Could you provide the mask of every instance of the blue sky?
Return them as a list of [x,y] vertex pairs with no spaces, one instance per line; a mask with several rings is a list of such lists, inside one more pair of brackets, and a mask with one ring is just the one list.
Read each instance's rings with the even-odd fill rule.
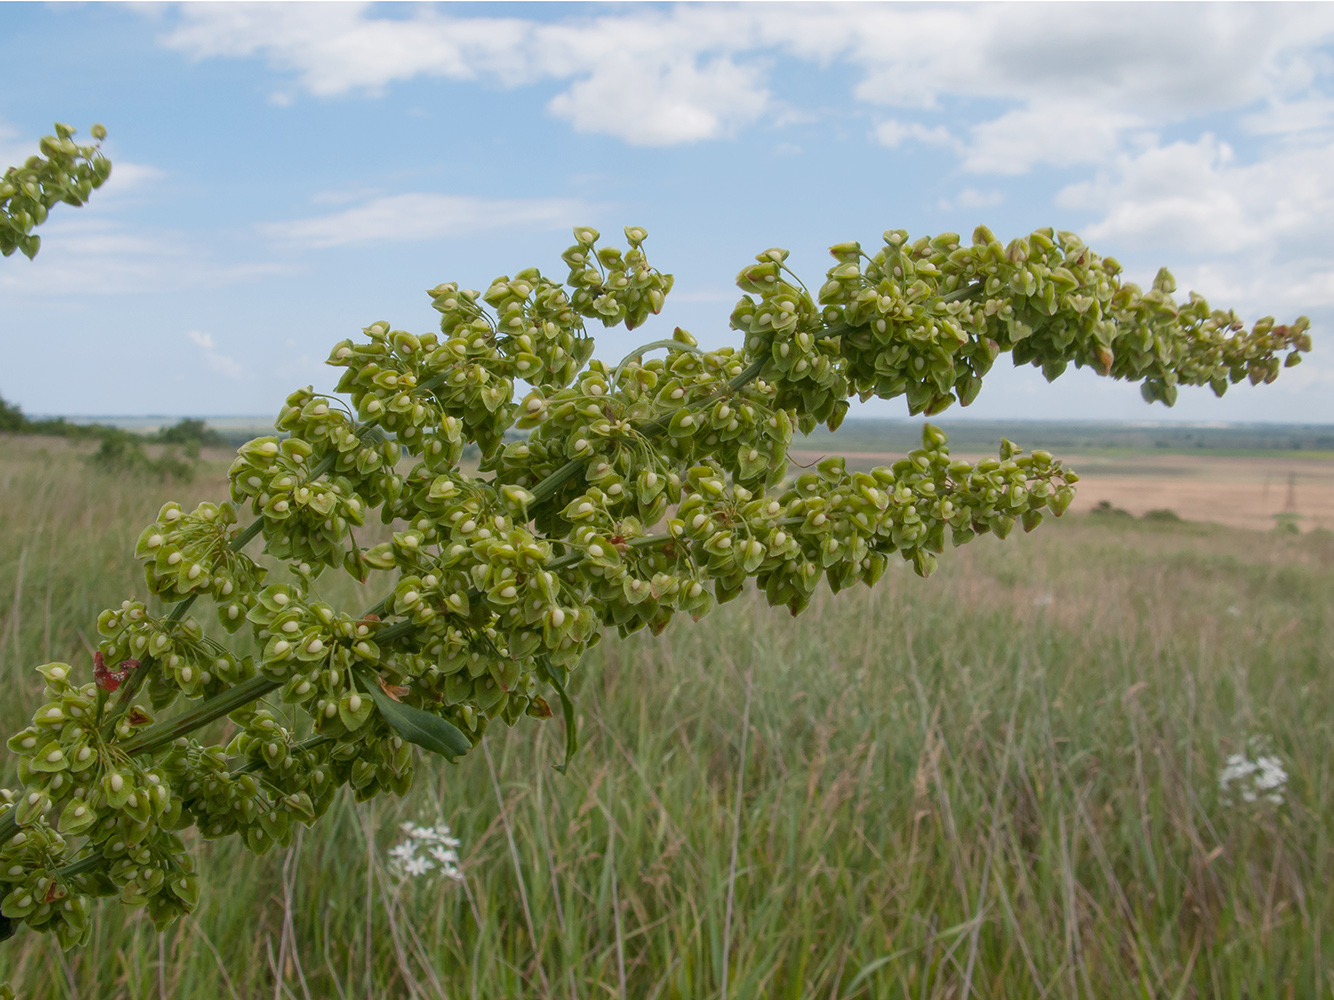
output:
[[[473,288],[533,264],[557,276],[572,224],[594,224],[610,237],[628,223],[648,227],[650,260],[678,278],[663,315],[635,333],[594,331],[609,358],[684,325],[710,347],[736,341],[728,326],[736,272],[767,246],[789,247],[798,274],[819,281],[831,243],[856,238],[873,251],[885,228],[969,233],[981,221],[1005,239],[1044,225],[1075,230],[1145,283],[1163,263],[1188,287],[1248,318],[1311,316],[1317,350],[1271,387],[1185,392],[1174,410],[1144,405],[1135,389],[1078,372],[1048,386],[1034,370],[998,366],[974,406],[949,415],[985,418],[1334,422],[1334,5],[453,4],[52,5],[0,4],[0,59],[11,69],[0,97],[0,164],[20,163],[56,119],[81,129],[105,123],[114,176],[86,208],[53,211],[37,260],[0,260],[0,394],[36,415],[243,415],[272,413],[297,385],[331,388],[337,373],[321,364],[332,344],[380,318],[421,333],[437,325],[424,289],[452,279]],[[903,401],[867,405],[862,414],[904,416]]]

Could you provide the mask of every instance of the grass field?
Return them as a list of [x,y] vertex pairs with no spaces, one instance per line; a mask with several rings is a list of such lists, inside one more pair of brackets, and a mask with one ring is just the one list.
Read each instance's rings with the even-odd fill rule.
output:
[[[947,555],[930,581],[895,567],[875,589],[820,596],[799,620],[744,596],[699,624],[679,620],[662,637],[603,643],[574,681],[584,747],[565,777],[552,770],[563,744],[558,720],[497,729],[457,768],[423,759],[411,794],[359,806],[343,800],[287,850],[257,859],[224,842],[197,842],[206,889],[199,911],[160,936],[137,914],[104,903],[89,947],[66,955],[31,932],[0,945],[0,971],[24,997],[165,998],[535,997],[740,998],[1334,997],[1334,675],[1334,537],[1073,515],[1001,544],[987,537]],[[60,444],[0,437],[0,676],[10,689],[0,711],[6,732],[21,727],[41,688],[31,667],[51,658],[87,665],[97,610],[143,591],[132,542],[164,498],[223,497],[222,457],[183,491],[94,475]],[[461,841],[463,881],[395,880],[387,864],[402,822],[449,823]],[[1254,800],[1218,782],[1231,755],[1276,757],[1287,780]],[[330,593],[334,602],[362,606],[381,596],[346,584]]]

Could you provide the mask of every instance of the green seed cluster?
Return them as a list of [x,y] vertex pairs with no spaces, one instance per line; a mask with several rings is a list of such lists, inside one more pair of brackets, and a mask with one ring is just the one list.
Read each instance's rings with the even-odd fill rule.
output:
[[[133,757],[102,737],[96,725],[100,702],[95,685],[74,686],[69,665],[54,663],[38,668],[46,680],[45,705],[35,714],[31,725],[13,736],[7,746],[17,755],[23,791],[13,798],[12,813],[20,829],[0,850],[0,878],[12,886],[0,903],[0,913],[10,920],[24,920],[35,928],[54,929],[64,947],[85,941],[88,933],[88,897],[115,895],[125,904],[146,906],[152,919],[162,926],[189,910],[199,898],[193,863],[177,833],[182,817],[181,802],[163,765]],[[145,710],[134,709],[115,733],[127,741],[153,721]],[[83,838],[78,859],[93,859],[96,864],[83,870],[68,847],[70,838]]]
[[383,440],[365,464],[375,470],[367,476],[370,496],[362,495],[345,475],[328,478],[316,475],[313,469],[314,444],[294,436],[281,441],[272,437],[255,439],[243,446],[229,471],[232,499],[240,504],[249,499],[252,511],[261,517],[267,552],[275,557],[293,562],[296,566],[314,564],[338,567],[355,560],[351,528],[364,524],[367,503],[396,494],[402,482],[391,470],[398,457],[397,445]]
[[869,258],[857,243],[839,244],[830,251],[839,263],[830,269],[816,304],[805,289],[786,280],[785,251],[769,250],[739,276],[740,287],[757,295],[743,298],[733,314],[733,325],[745,333],[748,356],[769,355],[791,383],[780,402],[792,406],[799,391],[809,421],[838,423],[846,409],[842,399],[854,393],[862,398],[906,396],[910,412],[938,413],[957,400],[966,406],[978,395],[982,379],[1000,352],[1010,352],[1015,363],[1037,365],[1051,381],[1073,363],[1115,378],[1140,382],[1146,400],[1174,403],[1179,385],[1209,385],[1220,397],[1230,383],[1274,381],[1282,364],[1295,365],[1311,346],[1305,317],[1286,327],[1264,318],[1247,331],[1235,313],[1214,310],[1197,294],[1181,305],[1171,298],[1176,282],[1163,268],[1148,292],[1120,280],[1119,262],[1092,252],[1074,234],[1043,229],[1003,246],[986,227],[978,227],[968,247],[953,232],[914,241],[902,230],[886,231],[883,248]]
[[187,515],[177,503],[171,502],[162,506],[156,521],[144,529],[137,543],[135,556],[144,563],[149,591],[167,603],[179,601],[197,593],[207,593],[218,603],[219,620],[228,631],[236,631],[243,623],[246,610],[253,604],[253,594],[265,576],[265,571],[246,556],[230,547],[237,518],[235,507],[230,503],[202,503]]
[[246,725],[225,748],[215,746],[207,747],[184,737],[178,740],[164,759],[163,768],[180,791],[187,814],[204,837],[214,839],[234,835],[240,836],[251,850],[262,855],[275,845],[286,847],[298,824],[310,824],[327,810],[337,787],[327,745],[308,746],[295,739],[291,731],[281,726],[273,711],[261,710],[252,713]]
[[[837,457],[791,476],[787,456],[795,431],[840,423],[853,396],[906,397],[912,413],[970,402],[1000,352],[1057,376],[1071,362],[1144,384],[1146,397],[1171,403],[1177,385],[1267,381],[1310,346],[1304,318],[1285,328],[1263,320],[1249,331],[1196,297],[1177,305],[1165,271],[1149,293],[1119,281],[1116,262],[1096,256],[1069,234],[1041,231],[1003,247],[981,228],[966,249],[953,233],[914,242],[892,230],[874,259],[843,243],[817,300],[786,267],[787,251],[768,250],[737,279],[746,295],[731,316],[745,344],[704,352],[687,331],[645,346],[615,366],[593,358],[584,320],[635,326],[660,309],[673,281],[646,264],[643,229],[627,227],[628,250],[597,249],[595,230],[577,228],[563,286],[530,269],[496,279],[483,294],[443,283],[429,293],[442,316],[439,334],[414,335],[376,322],[330,355],[350,404],[307,387],[288,396],[273,435],[243,445],[230,471],[231,503],[164,506],[135,547],[151,594],[172,608],[161,618],[134,599],[102,614],[95,683],[76,688],[67,664],[45,664],[46,698],[29,727],[11,739],[22,789],[0,795],[0,914],[78,941],[87,933],[87,896],[115,893],[164,922],[194,905],[199,888],[175,831],[194,824],[206,837],[238,836],[257,853],[288,842],[296,827],[316,821],[344,785],[360,798],[407,791],[413,775],[413,744],[456,758],[481,739],[491,721],[553,715],[542,690],[549,685],[572,717],[564,681],[607,630],[660,632],[680,612],[697,619],[753,583],[769,602],[800,614],[822,580],[833,590],[876,582],[895,558],[927,576],[946,547],[989,532],[1002,537],[1066,510],[1078,477],[1044,451],[1026,455],[1006,440],[996,458],[973,463],[952,459],[944,433],[927,425],[921,448],[889,467],[853,472]],[[357,577],[391,573],[374,608],[352,612],[320,599],[320,574],[332,566]],[[292,577],[275,584],[243,549],[256,536]],[[203,744],[191,734],[226,714],[238,728],[227,746]],[[213,602],[227,647],[186,614],[197,599]],[[377,510],[390,540],[363,548],[354,532]],[[152,713],[181,698],[187,704],[174,719],[155,723]],[[470,444],[483,456],[477,473],[459,465]],[[257,520],[242,530],[237,515],[247,504]]]
[[574,229],[576,244],[567,249],[561,257],[570,267],[566,282],[572,290],[569,303],[579,315],[600,320],[607,327],[623,324],[630,331],[643,324],[649,316],[660,312],[673,284],[673,277],[656,271],[649,264],[642,248],[648,233],[641,227],[627,226],[623,231],[629,247],[624,253],[614,248],[595,248],[600,232],[587,226]]
[[538,528],[550,534],[575,523],[559,512],[582,495],[584,483],[597,487],[599,495],[590,502],[603,506],[611,516],[632,516],[645,524],[657,523],[670,505],[680,501],[680,471],[704,459],[717,463],[739,482],[774,484],[783,477],[793,426],[790,413],[774,407],[777,387],[758,379],[736,387],[730,383],[744,374],[744,359],[729,348],[714,352],[698,352],[694,338],[678,328],[665,359],[626,362],[616,371],[595,359],[576,384],[549,396],[536,389],[522,403],[519,426],[534,428],[527,440],[508,444],[484,470],[495,469],[497,482],[530,488],[572,460],[583,464],[583,483],[572,480],[561,487],[546,506],[535,511]]
[[[111,173],[111,162],[101,154],[98,144],[80,145],[73,140],[74,129],[58,123],[54,125],[55,135],[43,137],[39,144],[40,154],[29,158],[23,166],[8,168],[0,182],[0,254],[9,258],[17,249],[30,259],[39,251],[41,239],[31,230],[46,221],[50,208],[61,202],[76,206],[82,205]],[[99,144],[107,131],[100,125],[93,125],[91,135]]]
[[[142,602],[126,600],[119,608],[102,611],[97,624],[102,640],[97,648],[106,662],[113,665],[129,661],[143,662],[151,657],[159,666],[148,674],[147,689],[154,711],[166,707],[179,695],[192,698],[218,694],[254,673],[253,665],[244,658],[238,658],[205,636],[199,623],[189,618],[178,621],[153,617]],[[226,613],[219,616],[227,627],[233,628],[234,624]],[[220,603],[221,611],[236,605],[228,598]],[[128,718],[121,718],[121,729],[128,725]],[[128,736],[128,728],[119,735]],[[245,599],[254,600],[248,593]]]

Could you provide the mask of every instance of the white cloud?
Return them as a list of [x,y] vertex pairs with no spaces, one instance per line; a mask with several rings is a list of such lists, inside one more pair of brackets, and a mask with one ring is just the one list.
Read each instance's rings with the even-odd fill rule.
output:
[[216,344],[212,336],[204,331],[187,331],[187,336],[199,349],[205,361],[213,372],[232,378],[239,378],[244,372],[242,366],[233,359],[219,353],[216,348]]
[[62,296],[74,291],[80,294],[115,295],[225,285],[259,276],[289,272],[288,265],[266,262],[221,263],[181,234],[172,230],[134,229],[96,214],[97,198],[74,214],[55,215],[41,228],[42,248],[32,261],[12,262],[0,271],[0,292],[25,297]]
[[1048,100],[1042,99],[973,127],[962,165],[965,172],[1015,175],[1027,173],[1038,163],[1066,167],[1077,164],[1102,162],[1117,151],[1122,136],[1127,130],[1144,125],[1139,115],[1104,110],[1091,101]]
[[[551,79],[574,81],[548,104],[550,110],[580,131],[613,134],[635,145],[664,145],[717,137],[756,119],[770,100],[756,68],[736,65],[727,54],[737,49],[727,27],[736,13],[699,11],[685,16],[652,12],[542,24],[513,18],[453,17],[431,8],[417,7],[408,18],[381,18],[366,4],[308,5],[193,4],[182,7],[179,25],[162,37],[163,44],[196,57],[265,58],[272,66],[295,75],[300,88],[322,98],[360,91],[375,96],[391,84],[422,76],[461,80],[488,78],[510,87]],[[285,91],[273,95],[278,104],[290,99]]]
[[[1291,142],[1244,163],[1227,144],[1208,134],[1193,142],[1181,141],[1121,154],[1092,180],[1066,187],[1056,196],[1059,206],[1088,210],[1095,220],[1081,231],[1091,241],[1115,245],[1130,266],[1130,276],[1142,284],[1150,280],[1158,261],[1187,258],[1174,269],[1180,291],[1197,290],[1217,305],[1235,309],[1249,321],[1266,314],[1285,322],[1300,314],[1316,314],[1334,307],[1334,251],[1327,236],[1334,228],[1334,136],[1303,144]],[[1284,375],[1290,390],[1308,385],[1312,371],[1328,371],[1321,355],[1299,370],[1308,373],[1296,382]]]
[[1289,135],[1325,131],[1334,126],[1334,97],[1308,97],[1291,101],[1271,100],[1263,111],[1244,115],[1240,121],[1244,129],[1255,135]]
[[166,171],[148,164],[142,164],[128,161],[114,155],[111,174],[94,198],[105,197],[109,194],[115,195],[139,189],[145,186],[165,179],[168,175]]
[[[871,105],[938,110],[946,99],[1008,103],[1011,107],[976,127],[961,151],[965,169],[980,173],[1022,173],[1041,163],[1063,166],[1098,160],[1117,150],[1128,131],[1267,101],[1296,124],[1329,113],[1308,91],[1329,73],[1328,59],[1317,49],[1334,37],[1334,5],[1053,5],[684,4],[666,8],[633,7],[595,16],[580,13],[549,22],[510,17],[453,16],[451,8],[418,6],[388,15],[367,4],[200,4],[183,5],[162,43],[196,58],[261,58],[288,77],[274,100],[290,102],[293,87],[319,97],[379,93],[396,83],[419,77],[488,81],[510,88],[550,80],[565,86],[546,107],[579,131],[609,134],[638,145],[666,145],[718,138],[766,117],[783,122],[798,114],[770,91],[776,55],[818,63],[844,62],[863,72],[852,96]],[[950,146],[945,128],[889,121],[874,130],[878,140],[891,148],[909,139]]]
[[615,134],[635,146],[663,146],[714,138],[727,134],[734,126],[755,121],[765,108],[770,94],[760,84],[757,70],[738,66],[726,58],[714,58],[702,64],[690,56],[667,60],[641,61],[628,54],[619,58],[625,65],[600,71],[553,98],[547,105],[553,114],[569,121],[578,132]]
[[1091,238],[1112,240],[1133,247],[1150,246],[1211,254],[1261,250],[1290,258],[1307,254],[1330,255],[1329,234],[1334,226],[1334,140],[1272,152],[1251,163],[1239,163],[1228,144],[1207,134],[1194,142],[1180,141],[1117,157],[1112,169],[1101,172],[1094,180],[1065,187],[1056,198],[1058,206],[1092,209],[1103,216],[1086,231]]
[[907,141],[912,141],[931,146],[954,146],[958,143],[944,125],[929,127],[918,122],[904,122],[894,119],[889,119],[877,125],[873,131],[874,138],[882,145],[888,148],[897,148]]
[[[610,135],[639,146],[662,146],[716,139],[761,122],[780,130],[817,112],[807,93],[781,93],[785,60],[850,68],[858,77],[838,115],[876,116],[871,139],[889,150],[923,144],[957,157],[958,170],[976,177],[1024,175],[1041,166],[1061,170],[1092,166],[1091,175],[1060,190],[1055,204],[1094,220],[1082,232],[1134,258],[1139,251],[1199,253],[1215,270],[1196,275],[1241,302],[1274,300],[1329,301],[1334,259],[1325,237],[1334,221],[1334,67],[1327,50],[1334,37],[1334,5],[1185,4],[1121,5],[979,4],[698,4],[581,8],[552,20],[456,15],[457,7],[415,6],[391,10],[366,4],[183,5],[162,42],[195,58],[258,58],[280,73],[274,100],[380,94],[398,82],[427,77],[510,88],[545,84],[547,111],[580,132]],[[346,201],[337,213],[262,227],[274,241],[308,247],[447,237],[507,224],[566,225],[589,216],[577,203],[554,200],[493,202],[438,194],[381,195],[367,191]],[[942,210],[991,208],[1002,194],[980,184],[938,201]],[[1208,116],[1210,129],[1227,129],[1227,114],[1238,131],[1270,142],[1256,153],[1190,127]]]
[[360,187],[356,188],[321,191],[310,196],[311,203],[320,204],[340,205],[377,197],[383,192],[377,188]]
[[12,166],[21,166],[29,157],[38,154],[38,143],[37,139],[25,140],[16,129],[0,121],[0,174]]
[[278,243],[313,249],[376,243],[401,242],[458,237],[518,226],[556,229],[586,221],[595,209],[575,199],[492,199],[431,193],[409,193],[375,198],[363,204],[334,214],[260,225],[260,232]]
[[1308,86],[1320,71],[1321,58],[1313,48],[1334,34],[1334,8],[1307,6],[1161,4],[1128,7],[1119,5],[984,4],[911,7],[892,5],[856,8],[846,13],[856,21],[846,57],[868,73],[855,92],[860,99],[888,105],[934,107],[943,94],[1040,103],[1057,93],[1066,99],[1118,110],[1150,108],[1167,117],[1240,107],[1279,91]]

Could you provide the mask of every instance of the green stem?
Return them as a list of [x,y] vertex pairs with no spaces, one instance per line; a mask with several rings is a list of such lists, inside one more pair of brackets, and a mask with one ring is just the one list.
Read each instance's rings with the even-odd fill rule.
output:
[[105,858],[100,852],[96,852],[68,865],[62,867],[55,872],[58,880],[65,881],[94,870],[104,862]]
[[202,703],[194,709],[168,721],[153,725],[117,747],[130,756],[150,753],[199,728],[280,688],[283,683],[259,674]]

